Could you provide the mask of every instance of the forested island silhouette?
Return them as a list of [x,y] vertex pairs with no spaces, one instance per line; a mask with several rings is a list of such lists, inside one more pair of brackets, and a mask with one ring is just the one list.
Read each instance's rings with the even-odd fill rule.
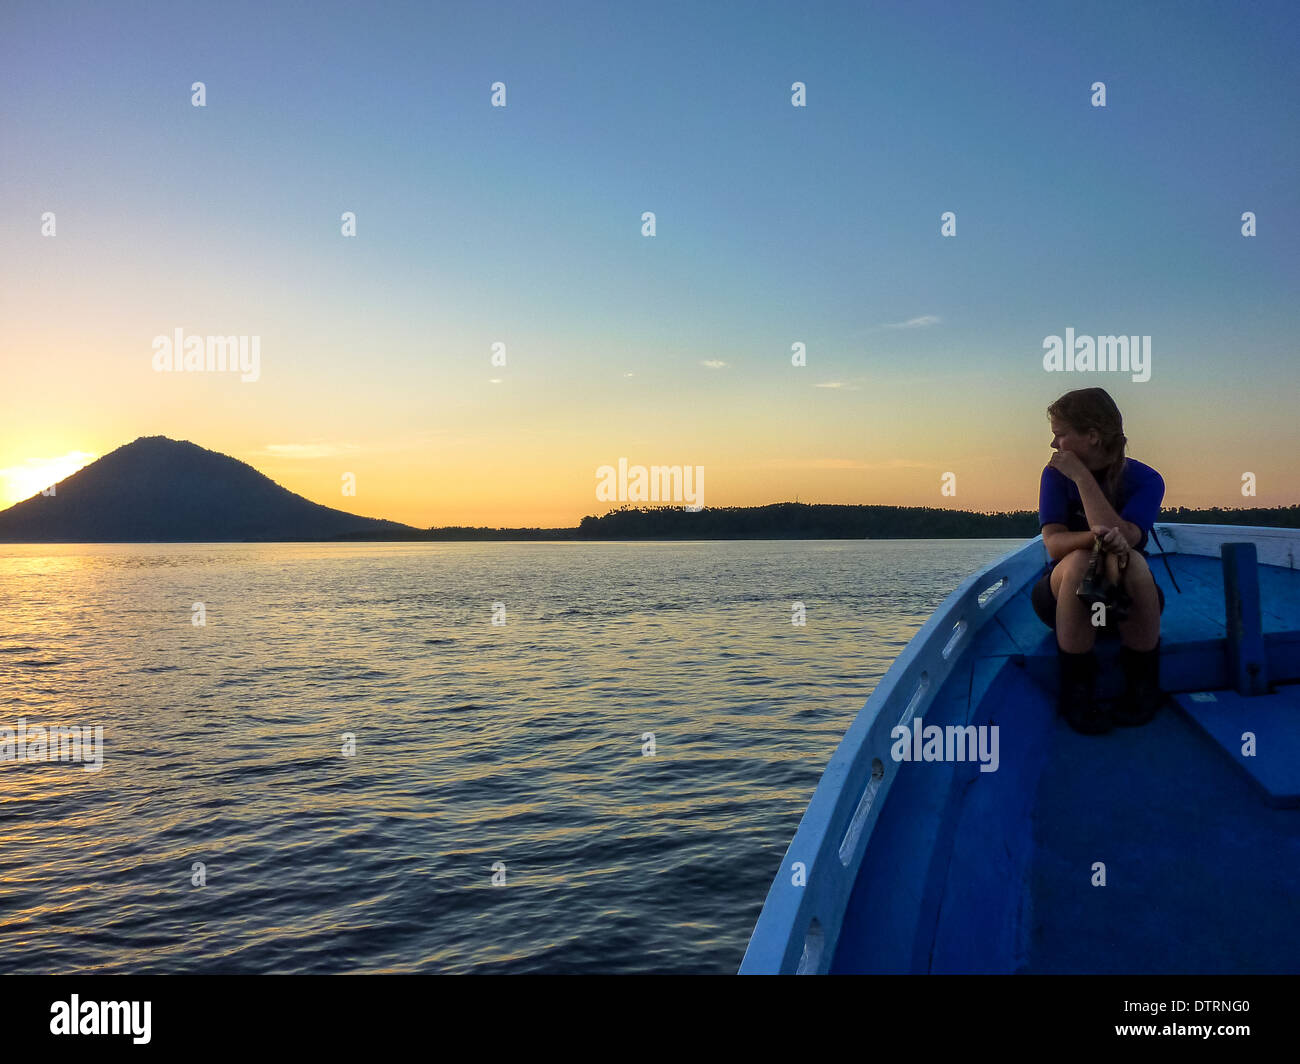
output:
[[[755,507],[707,507],[697,513],[674,507],[620,508],[601,516],[585,516],[576,529],[496,529],[463,527],[427,529],[414,535],[384,533],[338,537],[354,539],[476,540],[618,540],[651,539],[673,540],[820,539],[917,539],[1032,538],[1041,532],[1037,510],[985,513],[936,508],[794,503],[788,502]],[[1300,527],[1300,506],[1241,509],[1193,509],[1178,507],[1161,510],[1161,522],[1205,523],[1271,527]]]
[[[496,528],[453,526],[422,529],[389,520],[359,516],[315,503],[282,487],[246,463],[186,441],[144,436],[111,452],[53,486],[49,495],[39,494],[0,512],[0,541],[8,543],[546,540],[947,539],[988,538],[1029,539],[1039,534],[1038,511],[978,512],[942,508],[785,502],[753,507],[705,507],[697,511],[671,506],[621,506],[600,516],[585,516],[575,528]],[[1160,521],[1300,528],[1300,505],[1270,508],[1212,509],[1165,508]]]

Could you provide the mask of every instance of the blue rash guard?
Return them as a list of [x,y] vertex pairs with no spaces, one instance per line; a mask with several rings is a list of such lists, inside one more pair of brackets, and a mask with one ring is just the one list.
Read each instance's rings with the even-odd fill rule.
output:
[[[1148,465],[1128,457],[1121,481],[1118,501],[1115,508],[1121,519],[1137,525],[1143,534],[1135,548],[1145,559],[1149,532],[1158,516],[1165,488],[1162,476]],[[1043,468],[1040,483],[1039,527],[1051,524],[1064,524],[1069,532],[1086,532],[1090,529],[1077,484],[1049,464]],[[1057,560],[1049,560],[1048,572],[1055,566]]]

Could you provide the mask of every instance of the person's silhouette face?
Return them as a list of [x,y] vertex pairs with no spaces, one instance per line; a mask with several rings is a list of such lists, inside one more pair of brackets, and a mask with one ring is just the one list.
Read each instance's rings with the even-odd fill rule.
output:
[[1051,421],[1051,429],[1053,433],[1052,449],[1073,453],[1090,469],[1096,468],[1104,458],[1099,452],[1099,435],[1094,428],[1085,434],[1077,432],[1071,425],[1054,417]]

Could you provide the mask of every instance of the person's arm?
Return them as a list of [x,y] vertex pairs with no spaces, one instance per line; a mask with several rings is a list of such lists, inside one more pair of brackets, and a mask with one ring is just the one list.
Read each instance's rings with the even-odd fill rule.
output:
[[[1103,526],[1109,528],[1119,528],[1129,546],[1133,548],[1142,538],[1142,530],[1133,523],[1122,519],[1107,500],[1091,471],[1085,471],[1085,475],[1080,476],[1075,480],[1090,527]],[[1093,534],[1088,531],[1089,543],[1090,547]]]
[[1137,530],[1138,540],[1130,540],[1130,545],[1136,549],[1137,545],[1146,534],[1147,530],[1152,528],[1159,514],[1165,488],[1163,479],[1158,472],[1153,470],[1146,474],[1122,509],[1121,516],[1125,526],[1131,526]]
[[1058,561],[1077,549],[1091,550],[1095,537],[1092,532],[1069,532],[1066,525],[1061,523],[1051,523],[1044,526],[1042,530],[1044,545],[1051,560]]

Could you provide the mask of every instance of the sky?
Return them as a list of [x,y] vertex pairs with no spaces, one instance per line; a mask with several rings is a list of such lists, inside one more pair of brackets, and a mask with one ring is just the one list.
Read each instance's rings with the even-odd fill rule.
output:
[[[167,435],[234,456],[315,502],[417,525],[567,526],[617,505],[597,499],[598,466],[701,466],[706,506],[745,506],[792,500],[989,510],[1037,509],[1040,471],[1052,453],[1047,405],[1072,388],[1106,387],[1123,412],[1130,455],[1162,472],[1167,506],[1270,506],[1300,503],[1295,409],[1300,321],[1300,81],[1294,70],[1300,4],[572,3],[542,4],[23,3],[0,4],[0,507],[140,436]],[[1044,369],[1045,338],[1075,334],[1150,336],[1150,374]],[[259,375],[156,371],[154,337],[257,336]],[[1243,473],[1255,473],[1257,496],[1242,498]]]

